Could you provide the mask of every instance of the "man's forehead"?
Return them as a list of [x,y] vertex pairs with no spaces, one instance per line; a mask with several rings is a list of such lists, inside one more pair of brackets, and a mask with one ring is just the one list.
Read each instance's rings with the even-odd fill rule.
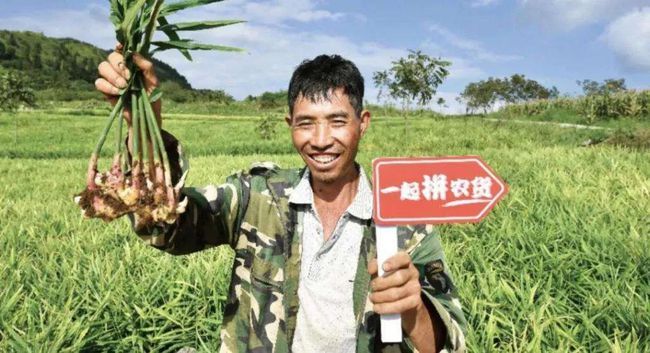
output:
[[335,88],[331,88],[326,92],[307,92],[307,94],[300,92],[296,100],[295,104],[305,101],[312,103],[320,103],[324,102],[335,103],[339,102],[342,103],[350,103],[349,98],[343,87],[339,87]]

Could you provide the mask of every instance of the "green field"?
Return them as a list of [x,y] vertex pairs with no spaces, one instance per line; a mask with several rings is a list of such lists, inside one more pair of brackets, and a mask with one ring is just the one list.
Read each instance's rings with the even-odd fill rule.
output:
[[[471,352],[650,352],[650,152],[609,146],[577,147],[595,132],[543,125],[490,122],[475,118],[412,118],[406,130],[403,119],[377,116],[361,146],[359,160],[368,171],[371,159],[380,156],[480,155],[510,184],[510,193],[481,224],[440,227],[445,249],[469,324],[468,345]],[[107,225],[97,220],[83,220],[71,197],[83,188],[87,161],[105,117],[37,112],[12,115],[0,114],[0,352],[63,352],[92,351],[129,352],[173,352],[186,345],[208,353],[218,349],[221,309],[226,295],[232,258],[229,249],[219,248],[183,257],[173,257],[141,244],[124,219]],[[256,141],[256,117],[171,116],[163,126],[183,141],[192,164],[188,184],[220,183],[232,170],[247,168],[252,161],[272,160],[287,168],[302,165],[291,145],[287,129],[282,128],[273,141]]]

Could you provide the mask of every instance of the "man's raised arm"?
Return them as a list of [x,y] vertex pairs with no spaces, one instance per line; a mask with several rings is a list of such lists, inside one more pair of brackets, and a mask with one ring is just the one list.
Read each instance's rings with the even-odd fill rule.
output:
[[[179,204],[177,210],[178,215],[173,223],[154,222],[138,216],[136,212],[127,214],[132,223],[134,231],[148,244],[172,254],[185,254],[202,250],[209,247],[224,244],[235,245],[237,229],[241,219],[242,207],[245,203],[241,177],[236,175],[228,178],[225,184],[218,186],[211,185],[201,188],[183,187],[184,179],[189,167],[187,162],[183,157],[179,141],[171,134],[161,129],[162,138],[169,160],[172,183],[179,192]],[[95,81],[95,86],[114,106],[121,89],[126,87],[132,73],[126,68],[120,45],[98,68],[101,77]],[[143,74],[146,92],[151,93],[159,84],[152,62],[135,53],[132,60]],[[129,127],[129,136],[127,140],[127,147],[131,156],[133,151],[131,143],[133,134],[131,124],[131,112],[125,108],[124,117]],[[152,106],[158,125],[162,128],[161,101],[159,98]],[[152,150],[150,143],[147,147]]]

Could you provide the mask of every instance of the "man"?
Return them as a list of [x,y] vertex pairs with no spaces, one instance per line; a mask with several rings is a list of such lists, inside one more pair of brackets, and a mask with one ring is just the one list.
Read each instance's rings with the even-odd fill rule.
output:
[[[362,76],[353,63],[338,56],[321,55],[300,65],[292,76],[288,92],[289,114],[285,119],[291,131],[293,144],[307,167],[289,171],[270,164],[255,165],[247,174],[242,172],[229,177],[224,185],[201,188],[183,188],[181,192],[182,213],[174,225],[141,224],[134,218],[136,233],[149,244],[173,254],[184,254],[227,243],[235,250],[232,278],[221,334],[223,352],[366,352],[379,351],[464,352],[464,317],[446,266],[438,235],[432,227],[418,226],[397,228],[401,251],[383,264],[387,276],[377,277],[375,228],[372,222],[372,192],[364,170],[355,162],[359,141],[370,126],[371,114],[362,107],[364,89]],[[120,53],[113,53],[99,68],[102,78],[95,83],[98,89],[112,100],[129,76]],[[379,314],[401,313],[405,341],[401,344],[383,344],[379,336]],[[158,84],[152,64],[141,57],[135,57],[134,61],[144,73],[149,91]],[[169,134],[164,134],[177,181],[180,175],[178,142]]]

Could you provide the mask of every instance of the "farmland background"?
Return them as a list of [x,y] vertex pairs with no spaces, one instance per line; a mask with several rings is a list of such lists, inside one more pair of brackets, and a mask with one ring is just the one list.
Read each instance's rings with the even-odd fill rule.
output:
[[[471,352],[650,352],[650,155],[649,150],[601,144],[589,147],[579,146],[603,131],[488,120],[476,117],[441,117],[430,114],[409,118],[408,125],[400,117],[379,113],[374,116],[369,134],[363,140],[358,160],[370,171],[370,161],[377,156],[405,156],[478,154],[510,184],[510,192],[487,219],[476,225],[441,226],[445,250],[469,322],[468,345]],[[87,158],[106,116],[77,107],[0,115],[0,352],[55,352],[100,351],[123,352],[174,352],[187,345],[208,353],[218,349],[222,307],[228,287],[232,259],[230,250],[222,247],[187,256],[173,257],[142,244],[124,219],[109,224],[82,219],[71,197],[83,188]],[[272,160],[287,168],[303,165],[292,149],[287,129],[280,128],[270,141],[257,139],[258,112],[230,116],[190,113],[166,115],[164,126],[183,142],[191,164],[188,185],[220,183],[227,175],[260,160]]]

